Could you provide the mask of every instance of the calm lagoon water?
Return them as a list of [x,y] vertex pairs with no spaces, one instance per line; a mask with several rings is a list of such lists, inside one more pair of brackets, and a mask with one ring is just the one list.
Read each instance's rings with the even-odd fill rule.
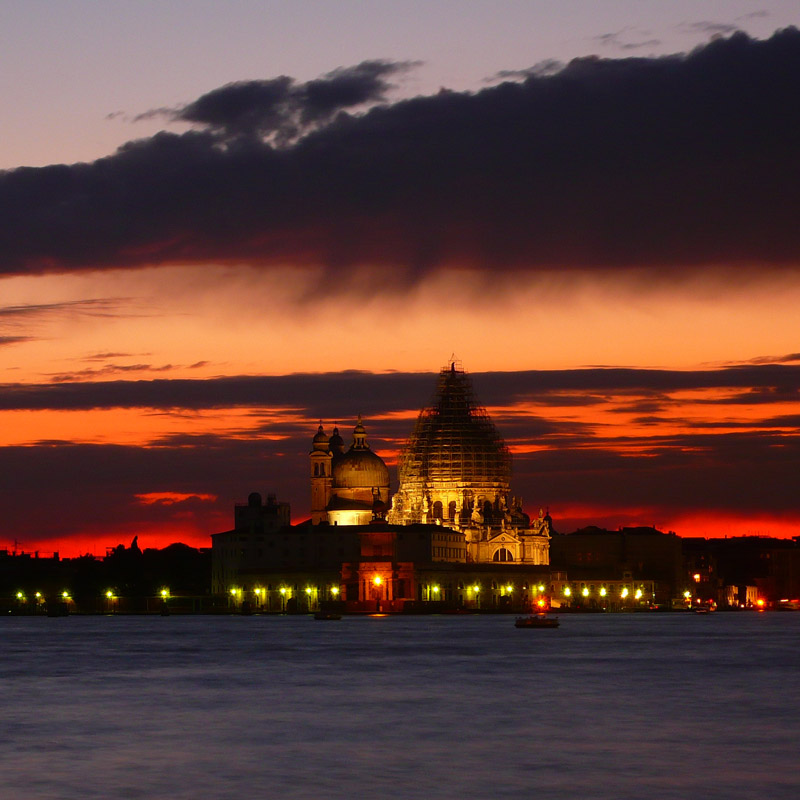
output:
[[131,617],[7,618],[0,620],[0,797],[8,800],[154,798],[188,799],[323,798],[762,798],[796,800],[800,795],[800,613],[719,613],[702,617],[686,614],[562,615],[559,630],[516,630],[511,616],[347,618],[325,622],[306,617]]

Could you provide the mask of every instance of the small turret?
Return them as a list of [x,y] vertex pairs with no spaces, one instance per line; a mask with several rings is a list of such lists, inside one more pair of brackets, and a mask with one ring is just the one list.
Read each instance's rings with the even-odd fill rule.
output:
[[357,424],[354,429],[353,434],[354,439],[352,448],[358,450],[369,449],[369,446],[366,442],[366,431],[363,425],[361,416],[359,413]]
[[338,427],[334,426],[332,434],[329,441],[329,447],[334,456],[339,455],[343,453],[345,444],[344,441],[340,435]]
[[326,520],[325,510],[330,498],[330,492],[333,454],[330,448],[330,441],[324,430],[322,423],[320,422],[318,429],[312,440],[312,449],[310,453],[311,501],[311,512],[313,525]]

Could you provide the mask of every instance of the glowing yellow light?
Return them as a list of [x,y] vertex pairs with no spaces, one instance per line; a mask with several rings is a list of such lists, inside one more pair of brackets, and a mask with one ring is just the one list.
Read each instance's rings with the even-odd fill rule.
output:
[[235,588],[231,588],[230,593],[230,594],[234,596],[237,594],[237,590]]
[[620,594],[621,598],[626,599],[629,593],[629,592],[627,587],[623,587]]
[[600,592],[600,596],[605,597],[607,593],[606,587],[601,587]]
[[36,599],[37,598],[41,598],[42,597],[41,593],[37,591],[35,594]]
[[635,599],[641,599],[642,595],[642,591],[641,589],[637,589],[634,596],[635,596]]
[[20,591],[19,590],[16,594],[17,599],[24,599],[24,593]]
[[335,596],[339,594],[339,587],[334,586],[332,587],[331,588],[331,594]]
[[65,601],[66,600],[70,599],[70,595],[68,591],[63,591],[62,593],[62,597]]
[[563,591],[564,595],[568,597],[571,596],[571,590],[569,586],[565,586]]
[[308,596],[309,595],[312,593],[312,588],[308,587],[306,587],[305,592]]
[[440,588],[438,585],[434,585],[433,587],[432,585],[432,591],[434,594],[438,594],[440,590]]
[[506,590],[508,593],[512,593],[513,591],[513,587],[512,585],[508,585],[506,586]]
[[480,586],[478,585],[474,585],[472,588],[475,593],[478,593],[480,590]]
[[160,593],[161,597],[166,599],[169,595],[169,593],[168,589],[164,588],[160,590]]
[[112,590],[107,590],[106,595],[106,596],[108,599],[112,599],[114,595]]
[[543,599],[539,599],[537,604],[538,604],[539,607],[545,607],[546,603],[547,602]]
[[381,576],[376,575],[373,579],[373,583],[375,586],[379,586],[382,584],[382,580]]
[[544,585],[539,585],[538,587],[538,591],[541,593],[542,593],[546,590],[545,589]]
[[589,589],[587,588],[583,588],[582,590],[582,594],[584,597],[588,597],[589,593]]
[[281,595],[285,595],[287,591],[285,587],[281,587],[279,591]]
[[683,594],[684,598],[688,600],[691,596],[691,592],[689,590],[685,590]]
[[701,578],[701,577],[700,573],[695,573],[693,576],[694,581],[696,582],[700,582]]
[[759,598],[757,601],[757,605],[762,608],[765,604],[765,600],[763,598]]

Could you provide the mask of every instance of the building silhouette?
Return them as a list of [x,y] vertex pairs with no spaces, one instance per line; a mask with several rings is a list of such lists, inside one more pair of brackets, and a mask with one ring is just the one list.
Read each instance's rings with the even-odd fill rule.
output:
[[485,607],[527,606],[546,589],[551,519],[541,511],[533,522],[510,492],[511,458],[504,441],[475,397],[469,377],[455,361],[440,371],[433,402],[422,410],[400,460],[398,493],[391,499],[389,471],[383,459],[369,447],[365,425],[359,415],[348,449],[336,425],[328,437],[322,422],[313,436],[309,456],[311,516],[304,524],[288,525],[289,508],[270,495],[265,505],[257,493],[251,494],[247,507],[237,507],[234,530],[213,535],[213,592],[229,594],[233,603],[250,603],[273,610],[308,610],[325,603],[346,603],[351,610],[406,610],[420,604]]

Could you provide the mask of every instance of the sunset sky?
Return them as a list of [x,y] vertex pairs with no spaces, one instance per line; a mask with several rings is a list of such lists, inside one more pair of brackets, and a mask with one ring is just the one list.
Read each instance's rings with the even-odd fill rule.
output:
[[460,359],[515,457],[513,487],[531,514],[547,506],[560,533],[586,525],[652,525],[687,536],[800,535],[800,35],[797,2],[611,0],[335,2],[106,2],[0,2],[0,108],[0,402],[1,548],[98,554],[137,535],[143,548],[179,541],[209,547],[209,534],[231,527],[233,506],[257,490],[290,502],[296,522],[309,514],[307,453],[319,419],[348,435],[361,412],[372,447],[392,465],[451,353]]

